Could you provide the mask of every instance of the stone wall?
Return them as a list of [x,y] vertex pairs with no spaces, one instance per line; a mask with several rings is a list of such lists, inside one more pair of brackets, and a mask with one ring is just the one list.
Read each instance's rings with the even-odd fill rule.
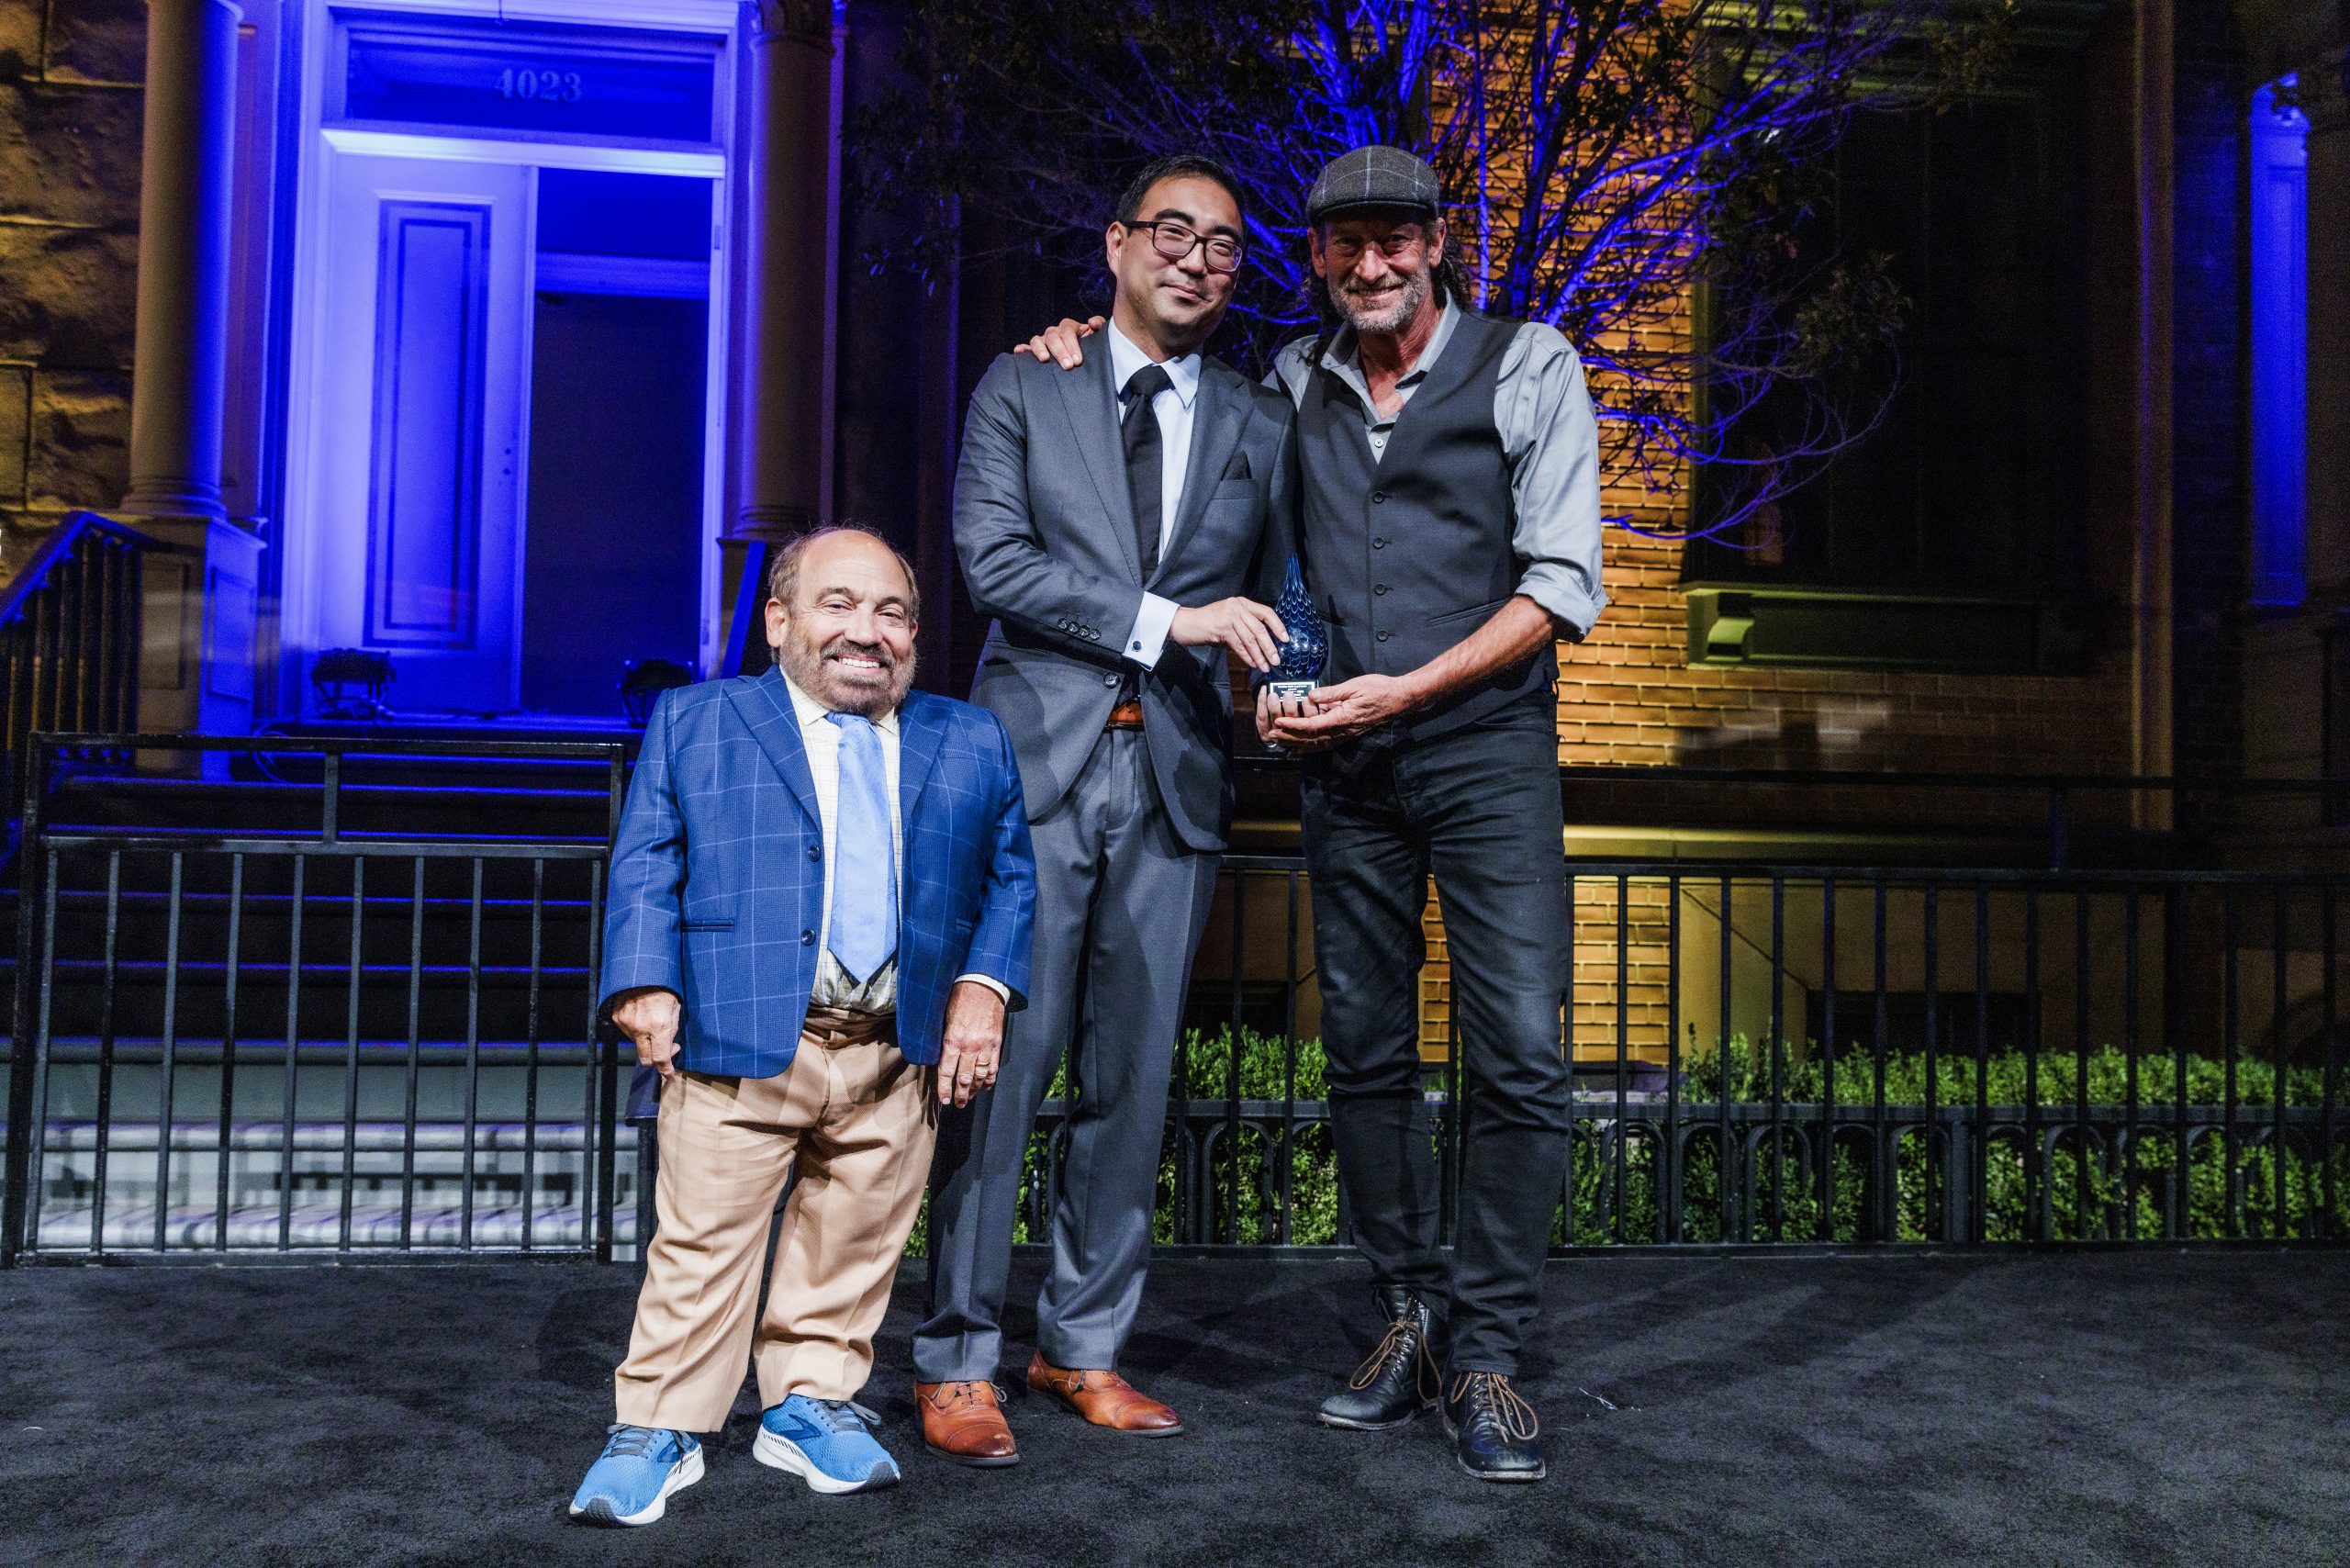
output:
[[145,12],[132,0],[0,0],[0,580],[23,561],[33,541],[73,510],[113,507],[126,490],[140,176]]

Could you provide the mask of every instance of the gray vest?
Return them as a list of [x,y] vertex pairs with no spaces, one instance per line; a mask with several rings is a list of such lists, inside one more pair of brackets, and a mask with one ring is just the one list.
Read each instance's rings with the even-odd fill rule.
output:
[[[1346,384],[1315,364],[1297,415],[1304,493],[1300,545],[1305,581],[1328,625],[1331,648],[1326,685],[1367,673],[1405,675],[1469,637],[1513,596],[1520,573],[1513,550],[1515,510],[1509,470],[1493,413],[1502,360],[1520,324],[1451,307],[1460,315],[1443,353],[1393,428],[1383,458],[1374,462],[1360,402]],[[1434,736],[1479,720],[1549,729],[1554,722],[1555,647],[1543,650],[1413,716],[1403,727],[1414,739]]]

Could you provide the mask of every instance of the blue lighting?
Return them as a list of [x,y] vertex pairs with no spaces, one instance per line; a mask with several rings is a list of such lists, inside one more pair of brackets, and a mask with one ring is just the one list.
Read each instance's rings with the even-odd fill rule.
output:
[[2300,605],[2307,588],[2307,537],[2305,485],[2307,379],[2306,308],[2307,140],[2310,121],[2292,101],[2296,79],[2288,75],[2255,92],[2250,122],[2252,343],[2251,602],[2261,606]]

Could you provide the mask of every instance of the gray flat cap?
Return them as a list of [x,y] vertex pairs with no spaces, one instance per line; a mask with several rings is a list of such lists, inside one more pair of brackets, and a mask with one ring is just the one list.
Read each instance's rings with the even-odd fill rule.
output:
[[1350,150],[1330,162],[1316,177],[1307,198],[1307,219],[1312,224],[1347,209],[1372,207],[1416,209],[1433,216],[1440,209],[1441,193],[1437,175],[1427,163],[1406,150],[1386,145],[1370,145]]

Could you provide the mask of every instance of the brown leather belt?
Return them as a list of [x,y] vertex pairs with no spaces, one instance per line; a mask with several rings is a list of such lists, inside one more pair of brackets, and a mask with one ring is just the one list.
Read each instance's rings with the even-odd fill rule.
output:
[[1143,711],[1139,699],[1120,701],[1111,711],[1105,728],[1112,730],[1141,730],[1144,726]]

